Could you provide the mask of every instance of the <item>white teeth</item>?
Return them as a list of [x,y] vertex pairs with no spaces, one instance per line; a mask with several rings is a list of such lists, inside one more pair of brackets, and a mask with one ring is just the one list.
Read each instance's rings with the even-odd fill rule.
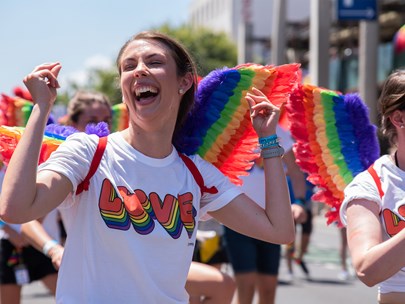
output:
[[138,98],[141,94],[142,93],[149,92],[153,93],[157,93],[157,89],[155,87],[149,86],[141,86],[143,87],[138,87],[135,89],[135,93]]

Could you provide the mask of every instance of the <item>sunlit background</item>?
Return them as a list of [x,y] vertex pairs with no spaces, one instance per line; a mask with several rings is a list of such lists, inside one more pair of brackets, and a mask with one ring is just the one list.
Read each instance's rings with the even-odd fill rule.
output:
[[[376,91],[391,70],[405,66],[405,28],[400,32],[401,26],[405,24],[405,0],[199,0],[162,0],[140,1],[130,0],[42,1],[17,0],[13,1],[0,1],[0,93],[11,94],[14,87],[22,85],[22,78],[37,65],[44,62],[57,61],[62,62],[60,99],[66,101],[77,88],[90,88],[107,91],[114,103],[120,102],[119,93],[109,93],[114,89],[105,87],[113,78],[115,57],[121,45],[133,34],[146,29],[164,29],[184,43],[196,58],[201,76],[205,76],[210,70],[243,62],[254,62],[262,64],[276,64],[292,62],[301,62],[304,82],[309,82],[342,92],[358,91],[360,84],[359,73],[361,57],[359,53],[360,35],[360,20],[343,20],[338,17],[337,4],[354,8],[365,3],[377,3],[376,8],[366,7],[365,19],[375,13],[375,19],[369,20],[378,24],[377,43],[365,53],[374,52],[376,65]],[[326,49],[315,60],[310,58],[310,41],[314,37],[310,27],[312,4],[324,5],[323,11],[318,17],[320,24],[327,24],[326,28],[321,28],[328,39]],[[325,74],[317,81],[310,72],[310,63],[316,60],[323,61]],[[281,62],[272,62],[272,53],[279,43],[285,41]],[[275,7],[274,3],[284,3],[286,16],[280,16]],[[273,30],[277,21],[284,22],[278,33],[280,37],[275,37]],[[374,102],[375,96],[363,96],[366,101]],[[108,71],[101,76],[103,83],[99,83],[100,71]],[[357,8],[356,15],[363,10]],[[208,31],[202,34],[202,28]]]

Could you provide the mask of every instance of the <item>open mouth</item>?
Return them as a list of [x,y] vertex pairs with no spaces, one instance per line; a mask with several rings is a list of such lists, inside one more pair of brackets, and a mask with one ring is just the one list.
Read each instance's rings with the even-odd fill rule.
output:
[[158,94],[158,89],[154,87],[150,86],[144,86],[136,88],[135,93],[136,100],[139,101],[156,97]]

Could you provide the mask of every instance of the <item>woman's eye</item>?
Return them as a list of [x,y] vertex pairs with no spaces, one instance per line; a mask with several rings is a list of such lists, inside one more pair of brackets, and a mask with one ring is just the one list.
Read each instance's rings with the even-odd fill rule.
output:
[[124,65],[123,70],[123,71],[127,71],[132,70],[134,69],[134,65],[130,64],[126,65]]

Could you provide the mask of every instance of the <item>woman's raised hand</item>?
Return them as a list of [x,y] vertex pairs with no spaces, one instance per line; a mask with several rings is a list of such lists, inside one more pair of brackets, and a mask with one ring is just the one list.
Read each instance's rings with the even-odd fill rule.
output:
[[25,85],[29,91],[33,99],[34,103],[41,105],[53,105],[56,99],[57,95],[56,89],[60,87],[57,78],[60,71],[62,67],[57,61],[56,63],[48,63],[42,64],[38,66],[29,74],[23,80]]
[[280,113],[280,109],[271,103],[265,95],[257,88],[252,89],[253,92],[248,92],[246,95],[246,99],[249,103],[251,120],[254,128],[259,137],[266,137],[272,135],[276,133],[276,127],[279,119]]

